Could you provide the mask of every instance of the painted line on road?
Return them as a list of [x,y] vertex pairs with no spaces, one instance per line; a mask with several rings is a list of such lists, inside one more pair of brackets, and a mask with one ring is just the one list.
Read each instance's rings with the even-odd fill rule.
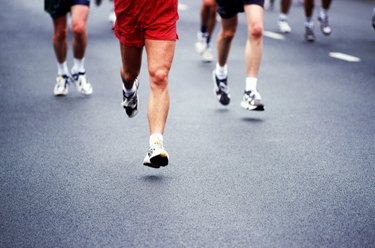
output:
[[338,52],[330,52],[329,55],[330,57],[342,60],[349,62],[359,62],[362,60],[358,57],[357,57],[350,55]]
[[264,31],[263,33],[266,37],[278,40],[285,40],[285,37],[283,35],[273,32],[268,31]]
[[178,3],[178,10],[184,11],[189,9],[188,5],[180,3]]

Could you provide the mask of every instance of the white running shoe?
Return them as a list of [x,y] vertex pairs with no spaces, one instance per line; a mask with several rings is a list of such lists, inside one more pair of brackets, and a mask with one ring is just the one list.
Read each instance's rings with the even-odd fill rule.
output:
[[201,56],[204,62],[212,62],[214,58],[213,52],[210,44],[207,44],[206,49],[202,52]]
[[288,25],[288,20],[286,19],[279,19],[278,22],[279,29],[281,33],[289,33],[291,32],[291,28],[289,24]]
[[195,44],[195,49],[198,54],[202,54],[206,48],[207,44],[207,35],[202,33],[203,32],[198,32],[197,35],[197,40]]
[[58,75],[56,79],[56,83],[54,89],[54,95],[57,96],[64,96],[68,94],[68,90],[69,76],[65,75]]
[[162,143],[158,140],[156,140],[154,144],[150,147],[144,159],[143,165],[151,167],[154,168],[158,168],[163,167],[168,165],[169,160],[169,156],[167,152],[164,148]]
[[81,72],[73,73],[73,70],[72,72],[72,80],[76,87],[79,92],[84,95],[90,95],[93,93],[93,89],[86,77],[86,73],[85,72]]
[[243,98],[241,102],[241,107],[248,110],[260,111],[264,111],[264,105],[262,101],[261,95],[256,91],[245,91],[244,94]]
[[214,58],[212,47],[212,43],[207,43],[208,36],[207,38],[207,33],[204,33],[198,32],[197,36],[197,40],[195,44],[195,49],[198,54],[202,57],[203,62],[212,62]]
[[320,28],[322,33],[327,36],[331,34],[332,33],[332,29],[329,23],[328,15],[327,17],[326,15],[323,19],[320,15],[318,18],[318,20],[320,23]]
[[112,25],[113,28],[115,25],[116,20],[116,16],[114,10],[112,10],[109,15],[108,19],[109,21]]

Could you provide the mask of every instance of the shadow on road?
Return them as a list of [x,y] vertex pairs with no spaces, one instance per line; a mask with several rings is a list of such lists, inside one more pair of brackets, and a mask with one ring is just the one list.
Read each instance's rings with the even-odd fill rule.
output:
[[154,183],[163,183],[169,179],[163,175],[145,175],[141,177],[141,180],[145,182]]
[[265,121],[264,120],[259,118],[248,117],[244,117],[240,119],[245,122],[257,123],[261,123]]

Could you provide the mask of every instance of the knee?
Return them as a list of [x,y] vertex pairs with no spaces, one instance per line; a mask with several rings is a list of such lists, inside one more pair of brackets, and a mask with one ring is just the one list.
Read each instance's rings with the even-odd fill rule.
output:
[[124,72],[120,72],[120,74],[122,78],[123,81],[131,82],[135,82],[133,81],[138,77],[139,73],[140,72],[134,71],[122,71]]
[[227,42],[233,41],[231,40],[234,38],[236,31],[234,30],[222,30],[221,35],[221,39]]
[[261,39],[263,35],[263,25],[259,24],[255,24],[251,26],[249,32],[248,31],[249,35],[249,39],[255,40],[260,39]]
[[53,38],[55,42],[56,41],[57,41],[61,42],[66,40],[67,38],[67,32],[68,34],[67,28],[62,29],[56,30],[55,30]]
[[85,35],[86,31],[86,26],[85,22],[81,21],[74,21],[76,22],[72,22],[72,30],[73,34],[77,36],[81,36]]
[[166,88],[168,83],[168,74],[167,70],[161,69],[158,69],[154,70],[150,70],[151,88],[155,88],[162,89]]

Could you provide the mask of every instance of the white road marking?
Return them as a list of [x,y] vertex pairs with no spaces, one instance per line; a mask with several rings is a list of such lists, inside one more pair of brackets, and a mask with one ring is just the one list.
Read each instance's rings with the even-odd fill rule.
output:
[[188,10],[189,9],[188,5],[180,3],[178,3],[178,10],[185,11],[183,10]]
[[278,40],[285,40],[285,37],[283,35],[276,33],[268,31],[264,31],[263,33],[266,37]]
[[360,58],[346,54],[337,52],[330,52],[329,55],[330,57],[346,61],[351,62],[360,62],[361,60]]

